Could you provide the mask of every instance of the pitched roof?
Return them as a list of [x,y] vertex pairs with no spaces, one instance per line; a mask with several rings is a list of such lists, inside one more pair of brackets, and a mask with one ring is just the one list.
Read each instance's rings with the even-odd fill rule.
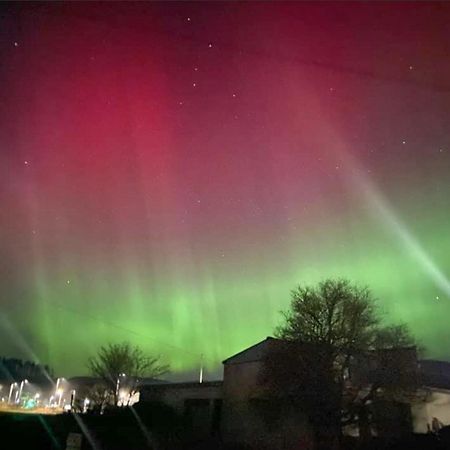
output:
[[263,359],[266,352],[269,346],[274,342],[279,340],[269,336],[267,338],[237,353],[233,355],[222,361],[223,364],[237,364],[245,362],[259,361]]

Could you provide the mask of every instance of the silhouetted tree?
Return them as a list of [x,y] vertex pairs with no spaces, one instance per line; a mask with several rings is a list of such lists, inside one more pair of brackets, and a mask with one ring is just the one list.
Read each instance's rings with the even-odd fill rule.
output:
[[110,344],[101,347],[98,351],[96,356],[89,359],[88,364],[90,370],[93,375],[102,379],[105,391],[104,398],[113,398],[113,402],[116,406],[118,401],[119,388],[126,388],[128,391],[128,398],[132,397],[136,392],[139,385],[144,377],[156,378],[161,376],[168,372],[169,366],[163,363],[160,356],[152,356],[146,355],[138,346],[133,346],[125,342],[120,344]]
[[332,448],[340,435],[343,425],[359,420],[361,436],[367,436],[370,431],[367,403],[381,397],[395,399],[416,392],[416,354],[413,340],[406,326],[384,326],[372,295],[368,288],[362,288],[352,285],[348,280],[325,280],[316,287],[300,286],[293,291],[290,309],[284,313],[284,322],[276,331],[279,342],[270,348],[261,377],[262,384],[278,397],[283,397],[305,412],[315,432],[318,444],[325,448]]
[[19,382],[24,379],[28,379],[31,383],[42,386],[50,384],[53,377],[53,371],[46,365],[42,365],[32,361],[26,361],[16,358],[8,358],[2,357],[0,360],[0,381],[7,383],[15,382]]

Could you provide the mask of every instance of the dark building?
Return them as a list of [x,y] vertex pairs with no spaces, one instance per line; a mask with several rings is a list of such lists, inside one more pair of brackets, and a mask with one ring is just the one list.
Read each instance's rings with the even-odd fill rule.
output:
[[[278,450],[300,448],[306,450],[313,447],[312,432],[305,417],[298,408],[294,409],[281,399],[274,401],[268,393],[260,376],[266,359],[274,349],[285,342],[269,337],[264,340],[224,360],[223,381],[178,383],[171,383],[145,386],[141,390],[141,401],[160,401],[170,406],[190,420],[199,437],[208,437],[220,434],[222,440],[229,443],[249,445],[253,448]],[[411,431],[427,432],[434,418],[443,425],[450,425],[450,363],[431,361],[418,362],[415,347],[376,351],[353,358],[346,382],[362,387],[367,391],[377,383],[390,387],[410,385],[417,393],[408,401],[390,402],[378,402],[372,409],[377,422],[376,432],[387,436]],[[313,347],[306,345],[300,347],[302,351],[314,351]],[[358,429],[354,428],[350,433],[358,434]]]

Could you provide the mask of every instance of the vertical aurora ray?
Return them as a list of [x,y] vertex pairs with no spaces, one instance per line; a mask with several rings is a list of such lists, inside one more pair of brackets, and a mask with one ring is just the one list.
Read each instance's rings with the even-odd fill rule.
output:
[[10,5],[5,6],[0,21],[0,85],[7,86],[0,104],[0,161],[1,305],[6,325],[0,330],[1,354],[34,355],[66,376],[86,372],[86,359],[103,343],[128,340],[167,358],[176,376],[196,376],[203,353],[206,379],[220,373],[220,360],[272,333],[289,301],[289,291],[298,283],[314,283],[325,277],[346,277],[372,288],[386,314],[386,320],[407,321],[433,357],[450,357],[444,342],[450,338],[446,318],[449,312],[449,192],[450,142],[448,134],[450,65],[449,6],[437,12],[433,6],[354,5],[264,4],[138,4],[124,8],[120,5]]

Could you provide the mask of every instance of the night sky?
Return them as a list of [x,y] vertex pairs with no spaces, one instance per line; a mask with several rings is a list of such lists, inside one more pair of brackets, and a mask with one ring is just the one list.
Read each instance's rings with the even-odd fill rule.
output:
[[326,277],[344,277],[372,288],[387,322],[407,322],[431,358],[450,358],[450,3],[353,3],[162,3],[1,4],[0,18],[0,354],[41,360],[66,376],[87,373],[86,361],[99,345],[127,340],[151,352],[164,354],[178,378],[196,370],[203,353],[209,378],[219,375],[221,360],[271,334],[289,303],[291,290],[297,283],[314,283]]

